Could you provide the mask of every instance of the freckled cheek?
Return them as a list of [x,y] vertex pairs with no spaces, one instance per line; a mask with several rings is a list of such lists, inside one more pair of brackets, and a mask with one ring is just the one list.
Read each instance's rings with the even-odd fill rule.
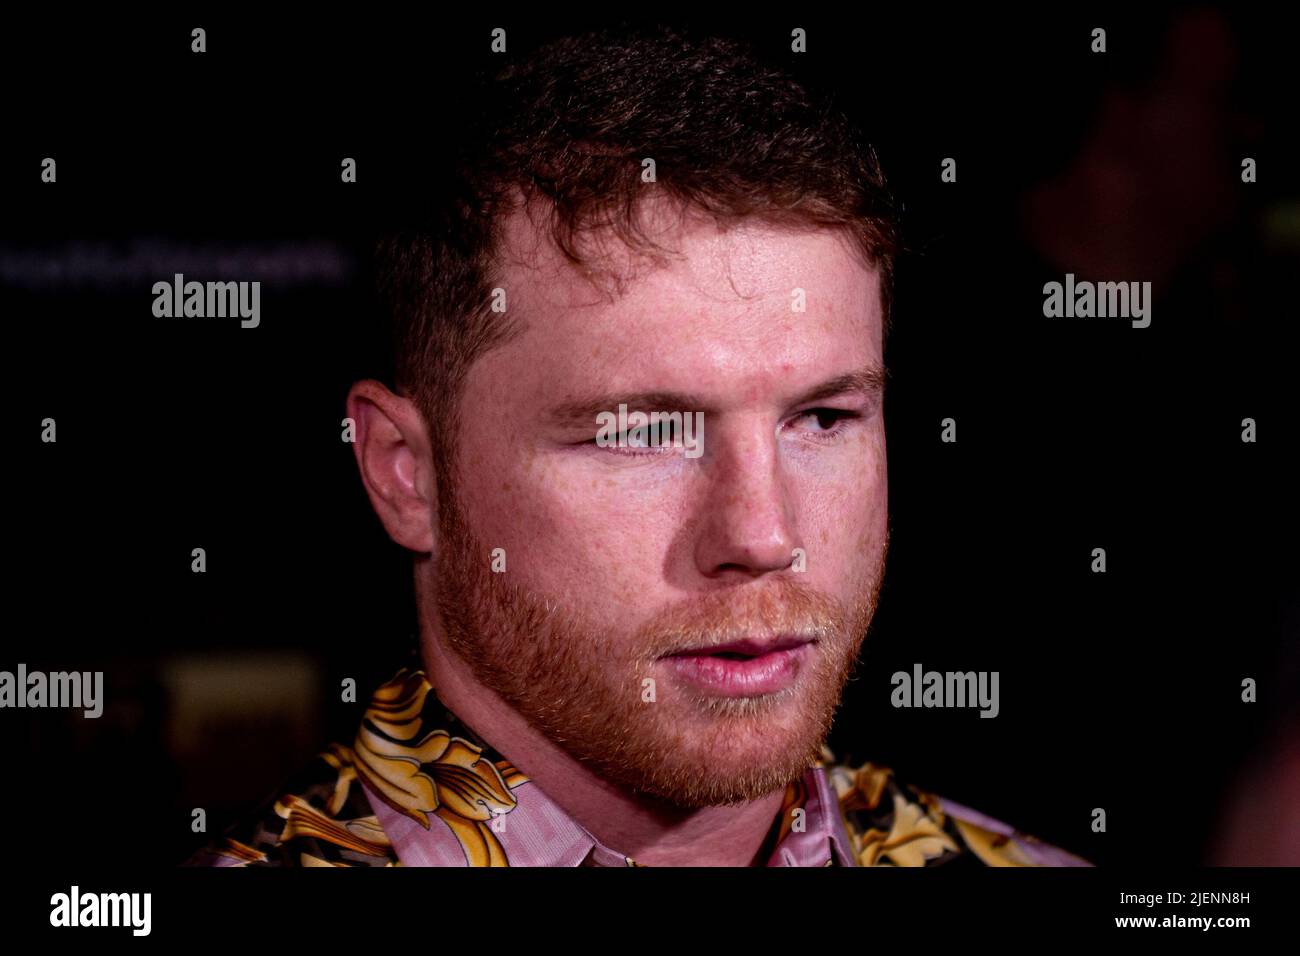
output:
[[813,543],[840,551],[850,551],[859,548],[863,540],[879,533],[883,527],[887,508],[883,485],[870,481],[855,481],[828,485],[818,485],[815,494],[805,499],[804,514],[811,533],[807,535]]
[[460,476],[459,495],[470,525],[484,548],[506,548],[509,569],[513,570],[522,564],[522,559],[553,531],[554,519],[545,494],[540,493],[549,477],[536,456],[515,451],[507,455],[500,446],[465,449]]
[[881,513],[876,517],[882,517],[887,508],[888,488],[888,474],[885,438],[883,423],[879,423],[859,438],[860,458],[860,468],[853,481],[855,496],[868,504],[871,513]]
[[621,483],[601,478],[596,480],[584,479],[582,485],[588,493],[551,500],[556,540],[564,542],[575,577],[584,588],[600,588],[624,600],[647,589],[650,582],[662,576],[666,553],[683,519],[680,488],[675,496],[667,486],[659,491],[645,487],[628,488]]
[[474,512],[472,520],[486,547],[504,547],[517,583],[551,592],[570,587],[581,593],[635,594],[653,574],[662,574],[663,556],[680,517],[672,510],[680,506],[666,488],[662,495],[647,494],[644,489],[630,489],[609,478],[542,466],[534,462],[533,466],[483,484],[472,493]]
[[800,495],[804,537],[811,547],[817,548],[834,561],[851,563],[859,559],[864,548],[871,550],[883,539],[887,522],[887,473],[883,454],[877,454],[880,445],[863,438],[863,455],[852,457],[834,469],[806,476]]

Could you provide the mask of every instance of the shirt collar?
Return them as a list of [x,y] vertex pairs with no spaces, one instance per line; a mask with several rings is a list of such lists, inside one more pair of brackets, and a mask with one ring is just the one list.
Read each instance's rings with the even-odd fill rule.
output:
[[[502,755],[459,719],[439,700],[421,669],[406,665],[373,694],[354,743],[355,770],[402,866],[635,866],[633,859],[600,843]],[[772,823],[776,836],[767,866],[856,866],[837,797],[820,760],[787,787],[781,810]]]

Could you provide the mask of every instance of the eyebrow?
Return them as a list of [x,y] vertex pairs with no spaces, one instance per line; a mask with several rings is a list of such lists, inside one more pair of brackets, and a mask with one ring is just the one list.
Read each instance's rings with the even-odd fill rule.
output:
[[[630,410],[653,411],[699,411],[710,413],[716,411],[716,406],[701,396],[689,393],[669,391],[643,391],[632,393],[614,393],[588,398],[569,400],[546,411],[543,417],[548,424],[556,426],[590,425],[601,412],[613,412],[622,404]],[[873,364],[856,371],[837,376],[813,387],[796,398],[790,405],[802,405],[848,394],[880,395],[883,391],[888,372],[883,366]]]

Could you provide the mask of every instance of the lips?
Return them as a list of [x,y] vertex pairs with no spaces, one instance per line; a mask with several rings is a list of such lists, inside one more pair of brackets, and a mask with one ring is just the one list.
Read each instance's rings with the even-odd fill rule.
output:
[[813,652],[813,639],[791,635],[786,635],[767,639],[748,639],[688,649],[665,656],[662,660],[677,676],[698,689],[717,696],[742,697],[775,693],[791,685],[803,664]]
[[672,653],[668,656],[689,656],[720,655],[750,658],[810,643],[812,639],[795,636],[780,636],[769,640],[753,639],[745,639],[722,644],[703,646]]

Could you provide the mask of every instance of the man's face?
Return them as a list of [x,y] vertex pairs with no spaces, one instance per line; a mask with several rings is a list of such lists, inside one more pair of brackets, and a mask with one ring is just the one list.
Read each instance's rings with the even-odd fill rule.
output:
[[[753,223],[721,233],[711,224],[686,224],[669,237],[683,257],[659,268],[643,263],[614,300],[597,292],[523,216],[508,222],[501,286],[524,332],[472,365],[461,397],[454,510],[440,514],[435,587],[442,630],[449,648],[541,732],[615,784],[689,808],[756,799],[797,778],[817,754],[875,607],[887,544],[887,496],[882,394],[873,385],[883,365],[879,281],[832,231],[792,232]],[[617,413],[621,401],[631,411],[703,413],[702,454],[691,458],[683,447],[623,448],[597,446],[598,411]],[[493,572],[491,554],[503,548],[507,570]],[[835,381],[864,385],[826,393]]]

